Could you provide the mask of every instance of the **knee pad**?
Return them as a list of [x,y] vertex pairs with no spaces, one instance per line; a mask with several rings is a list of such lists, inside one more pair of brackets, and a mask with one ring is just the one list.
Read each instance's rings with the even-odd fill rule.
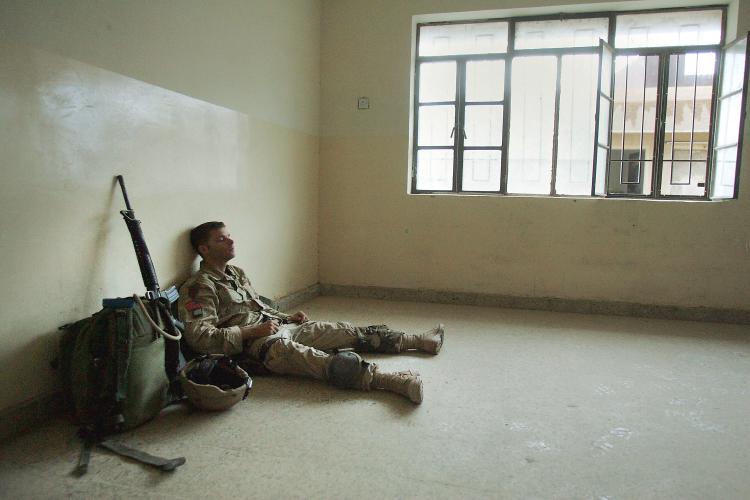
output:
[[350,351],[333,354],[328,369],[328,374],[329,382],[334,386],[340,388],[359,388],[361,384],[363,375],[367,368],[368,364],[357,354]]
[[356,328],[358,340],[357,346],[357,350],[365,352],[400,353],[403,333],[391,330],[387,325],[373,325],[363,328]]

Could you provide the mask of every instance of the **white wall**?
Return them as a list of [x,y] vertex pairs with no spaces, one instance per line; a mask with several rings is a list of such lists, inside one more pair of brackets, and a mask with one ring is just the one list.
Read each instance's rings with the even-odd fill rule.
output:
[[[492,9],[516,9],[505,14],[517,14],[534,7],[546,7],[546,13],[562,10],[551,5],[576,2],[499,0],[494,1],[442,0],[389,1],[331,0],[324,2],[321,57],[322,61],[320,283],[465,291],[535,297],[552,297],[676,305],[750,309],[750,226],[747,222],[750,204],[750,146],[745,149],[739,201],[703,203],[513,197],[407,195],[411,36],[413,15]],[[739,2],[740,34],[750,29],[750,1]],[[356,96],[369,96],[372,109],[356,110]],[[617,6],[655,7],[656,2],[621,2]],[[588,10],[606,10],[612,6],[598,3]],[[745,128],[745,144],[749,144],[750,125]]]
[[57,377],[46,366],[54,354],[58,326],[96,312],[103,297],[128,295],[143,288],[129,236],[118,212],[124,205],[112,177],[124,173],[131,200],[143,226],[162,286],[182,281],[195,263],[187,238],[188,229],[205,220],[225,220],[238,243],[237,264],[245,268],[262,294],[281,296],[317,283],[319,36],[320,5],[318,1],[127,2],[70,0],[63,2],[0,2],[0,160],[3,176],[0,186],[0,274],[5,279],[0,296],[0,411],[55,390]]

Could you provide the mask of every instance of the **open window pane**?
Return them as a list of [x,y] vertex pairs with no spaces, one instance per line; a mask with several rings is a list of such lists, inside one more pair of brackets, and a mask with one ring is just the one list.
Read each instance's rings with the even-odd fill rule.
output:
[[719,147],[736,144],[738,139],[741,120],[741,112],[742,96],[739,92],[722,98],[719,102],[719,111],[716,135],[716,142],[715,146]]
[[463,166],[462,189],[465,191],[500,191],[501,158],[501,151],[495,150],[469,150],[464,152]]
[[471,102],[494,101],[502,101],[504,98],[505,60],[492,60],[490,61],[469,61],[466,65],[466,101]]
[[420,26],[418,56],[426,56],[502,53],[507,52],[508,38],[508,22],[492,22],[490,23],[476,23]]
[[599,63],[594,121],[594,128],[596,135],[593,148],[594,158],[592,171],[594,178],[593,194],[599,196],[605,196],[607,192],[606,187],[607,163],[611,145],[610,130],[610,124],[612,104],[612,74],[614,51],[610,45],[601,39],[600,43],[598,63]]
[[715,126],[713,162],[714,168],[711,185],[711,198],[732,198],[736,196],[736,180],[738,168],[739,156],[742,150],[742,138],[743,132],[742,113],[746,106],[748,70],[747,66],[748,36],[732,43],[723,52],[723,62],[720,87],[721,91],[718,101],[717,122]]
[[448,61],[446,62],[433,62],[420,64],[419,85],[419,103],[436,102],[455,101],[456,97],[456,61]]
[[657,47],[674,46],[713,45],[721,43],[722,10],[697,10],[695,11],[669,11],[641,14],[622,14],[616,16],[615,48]]
[[667,80],[663,158],[661,180],[661,195],[679,195],[704,196],[707,164],[707,153],[711,121],[714,74],[716,57],[714,53],[671,54],[669,61]]
[[599,96],[599,101],[600,99],[599,105],[602,119],[598,122],[597,142],[600,144],[609,144],[609,139],[610,125],[609,120],[611,104],[610,100],[603,96]]
[[747,39],[744,38],[731,44],[725,49],[721,79],[721,96],[742,90],[745,72],[746,54]]
[[585,19],[551,20],[517,22],[515,28],[515,49],[521,49],[580,47],[597,47],[600,39],[607,40],[609,22],[608,18],[591,18]]
[[717,198],[730,198],[734,197],[735,180],[738,152],[738,148],[734,146],[716,150],[714,157],[714,169],[712,187],[712,197]]
[[619,194],[650,194],[653,170],[653,160],[656,132],[656,110],[659,56],[617,56],[615,62],[614,108],[612,122],[610,166],[608,192]]
[[557,58],[548,56],[514,57],[512,64],[512,94],[511,105],[512,113],[510,125],[508,173],[507,189],[509,193],[549,194],[551,183],[552,150],[557,72]]
[[606,195],[606,178],[607,161],[608,149],[597,145],[597,150],[595,170],[596,170],[595,193],[598,195]]
[[562,56],[560,104],[558,122],[558,149],[556,175],[556,190],[557,194],[576,195],[591,195],[591,187],[594,135],[598,71],[599,67],[599,57],[595,54]]
[[465,133],[464,146],[502,146],[503,105],[467,105],[465,109]]
[[435,105],[433,106],[420,106],[418,117],[418,146],[448,146],[453,145],[454,139],[452,138],[455,121],[455,106],[451,105]]
[[453,150],[447,149],[431,149],[429,150],[418,150],[417,155],[416,188],[419,190],[451,190],[453,182],[452,178],[453,168]]

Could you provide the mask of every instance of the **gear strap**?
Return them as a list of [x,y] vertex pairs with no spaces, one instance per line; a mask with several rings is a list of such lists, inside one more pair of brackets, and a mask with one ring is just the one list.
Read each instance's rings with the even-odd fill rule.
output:
[[109,440],[104,440],[97,445],[117,454],[157,468],[164,472],[172,471],[186,462],[186,458],[182,457],[168,459],[152,455],[148,453],[126,446],[121,443]]
[[81,449],[77,465],[73,472],[74,475],[78,477],[83,476],[87,472],[90,459],[91,451],[93,444],[91,440],[85,439],[82,442]]
[[72,474],[80,478],[87,473],[93,447],[98,446],[114,453],[134,460],[146,465],[152,466],[164,472],[169,472],[184,464],[187,460],[183,457],[169,459],[157,456],[126,446],[121,443],[110,440],[105,440],[98,443],[91,439],[83,439],[80,453],[77,465]]

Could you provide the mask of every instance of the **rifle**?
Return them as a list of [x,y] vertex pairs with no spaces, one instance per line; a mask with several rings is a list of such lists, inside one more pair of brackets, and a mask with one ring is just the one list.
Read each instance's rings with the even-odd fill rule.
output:
[[[170,306],[179,296],[177,289],[174,285],[165,291],[160,290],[158,279],[143,233],[140,222],[136,217],[129,200],[122,175],[117,175],[116,178],[121,188],[126,208],[120,212],[130,233],[143,281],[146,288],[145,297],[153,309],[157,318],[161,316],[165,322],[170,333],[165,332],[154,323],[152,324],[165,336],[167,353],[165,367],[170,380],[175,381],[180,362],[179,355],[179,342],[184,325],[172,316]],[[145,307],[137,294],[133,298],[144,310]],[[145,314],[150,319],[152,315]]]
[[140,221],[136,217],[129,200],[122,175],[117,175],[116,178],[120,185],[127,210],[121,210],[120,212],[130,233],[137,259],[144,284],[146,288],[146,299],[153,300],[160,297],[170,298],[167,292],[161,292],[156,273],[148,248],[146,244]]

